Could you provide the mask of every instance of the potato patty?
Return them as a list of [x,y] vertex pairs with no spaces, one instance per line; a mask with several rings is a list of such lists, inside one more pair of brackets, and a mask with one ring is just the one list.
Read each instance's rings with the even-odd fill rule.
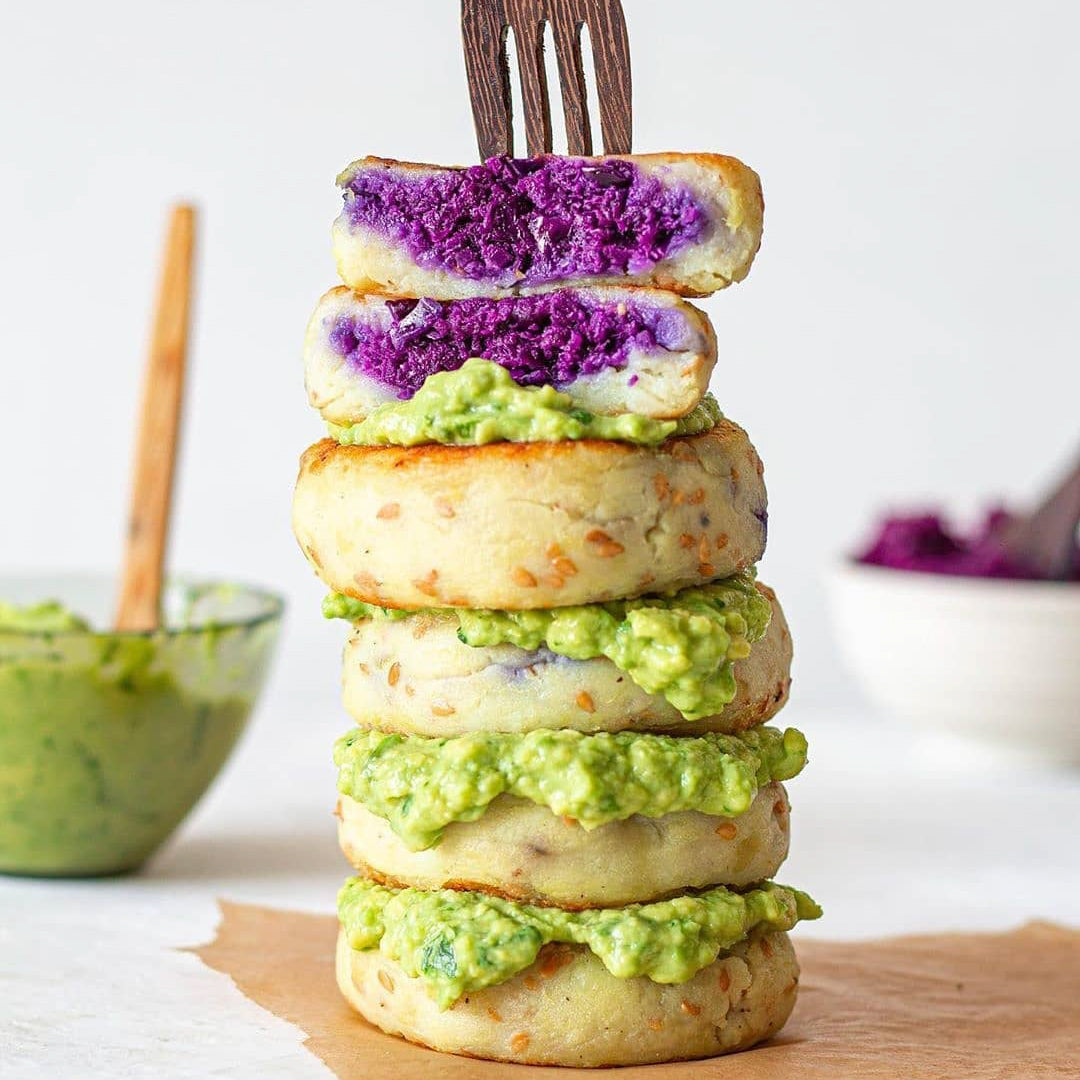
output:
[[294,496],[293,521],[296,537],[316,572],[333,591],[378,605],[408,609],[444,606],[517,610],[590,603],[697,585],[747,568],[759,559],[765,548],[766,497],[760,460],[742,428],[725,419],[707,433],[671,439],[653,448],[608,441],[402,447],[341,446],[326,439],[304,453]]
[[[690,412],[704,397],[716,359],[716,337],[705,314],[675,295],[657,290],[606,287],[562,291],[537,297],[435,302],[424,301],[435,323],[429,334],[407,325],[416,321],[416,307],[399,319],[398,313],[417,303],[376,293],[356,293],[340,286],[324,294],[309,322],[304,347],[305,383],[310,403],[329,422],[348,425],[362,420],[380,405],[411,397],[425,374],[457,368],[472,355],[502,363],[522,385],[556,385],[580,407],[601,414],[633,413],[659,419],[675,418]],[[528,307],[544,303],[556,306],[562,296],[587,319],[591,310],[607,315],[614,326],[633,321],[635,311],[643,309],[654,332],[641,333],[642,340],[628,339],[611,359],[612,344],[599,334],[590,353],[588,342],[577,345],[580,363],[558,366],[568,336],[585,337],[577,327],[560,335],[553,329],[551,343],[533,344],[544,328],[543,315],[529,315]],[[534,366],[513,363],[530,344]],[[458,326],[460,340],[444,340],[444,325]],[[512,312],[527,308],[517,320]]]
[[[334,253],[341,279],[354,290],[376,288],[406,296],[442,299],[509,295],[562,285],[601,284],[651,286],[690,296],[706,296],[746,277],[761,242],[764,204],[759,176],[736,158],[710,153],[659,153],[581,158],[548,156],[515,163],[526,169],[576,171],[595,176],[601,189],[640,182],[657,205],[645,209],[647,215],[617,220],[577,213],[560,199],[559,226],[554,234],[541,227],[548,214],[527,186],[495,183],[486,191],[476,191],[473,206],[453,202],[478,173],[483,185],[485,171],[504,172],[494,160],[471,170],[369,157],[352,162],[338,178],[346,204],[333,226]],[[658,251],[657,213],[671,199],[684,205],[675,218],[694,217],[698,227],[691,240]],[[462,243],[491,241],[492,217],[500,221],[508,236],[497,266],[462,266]],[[615,235],[636,243],[647,228],[654,232],[653,242],[625,265],[596,266],[596,256],[612,248]],[[599,248],[579,259],[561,258],[583,242]],[[453,222],[424,223],[425,214],[445,218],[448,205]],[[557,264],[543,273],[537,263],[553,256]],[[603,199],[609,210],[629,200],[628,194],[620,200]],[[513,264],[523,259],[530,265],[515,271]]]
[[517,1063],[591,1067],[642,1064],[707,1057],[744,1049],[776,1033],[789,1017],[797,996],[798,966],[788,935],[783,932],[754,933],[684,983],[664,985],[645,977],[617,978],[586,947],[549,944],[530,968],[500,984],[469,993],[448,1010],[440,1011],[420,979],[411,977],[377,950],[352,950],[343,932],[339,937],[336,964],[338,984],[348,1002],[370,1022],[385,1031],[438,1050]]
[[424,611],[402,621],[364,620],[352,626],[344,651],[343,698],[346,710],[361,724],[375,723],[382,730],[425,735],[456,735],[474,731],[522,732],[548,727],[585,731],[652,730],[681,735],[713,731],[736,733],[769,721],[786,703],[790,682],[792,638],[774,591],[759,583],[757,588],[772,603],[772,618],[764,638],[753,645],[749,656],[734,663],[737,696],[717,715],[689,722],[660,695],[645,692],[606,658],[573,661],[544,650],[530,652],[511,645],[472,647],[458,640],[456,619]]
[[479,820],[448,825],[439,844],[422,851],[411,851],[383,820],[346,795],[338,798],[339,838],[345,856],[356,868],[383,882],[426,889],[464,888],[495,893],[511,899],[574,908],[609,906],[652,900],[691,889],[721,884],[741,887],[773,876],[787,856],[789,837],[789,803],[783,786],[772,782],[760,789],[748,812],[731,819],[687,810],[650,819],[638,815],[588,831],[542,807],[508,795],[499,796]]

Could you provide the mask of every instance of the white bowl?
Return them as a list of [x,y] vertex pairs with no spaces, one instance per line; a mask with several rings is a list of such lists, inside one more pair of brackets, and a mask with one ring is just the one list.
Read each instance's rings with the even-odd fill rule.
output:
[[1080,763],[1080,584],[966,578],[861,565],[849,559],[831,572],[830,595],[841,648],[873,703],[900,719],[935,730],[935,734],[971,737],[1005,748],[1017,756],[1049,758],[1060,763]]

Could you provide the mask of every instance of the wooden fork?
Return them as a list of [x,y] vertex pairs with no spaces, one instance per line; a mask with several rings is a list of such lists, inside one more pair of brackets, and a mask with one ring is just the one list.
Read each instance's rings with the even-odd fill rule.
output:
[[594,150],[586,99],[586,84],[582,61],[581,32],[583,25],[590,31],[604,150],[608,154],[630,153],[632,124],[630,59],[626,24],[620,0],[462,0],[462,33],[468,83],[481,158],[513,154],[512,96],[507,51],[508,31],[514,32],[520,77],[528,155],[552,153],[552,132],[544,56],[545,25],[551,25],[558,65],[569,155],[589,156]]

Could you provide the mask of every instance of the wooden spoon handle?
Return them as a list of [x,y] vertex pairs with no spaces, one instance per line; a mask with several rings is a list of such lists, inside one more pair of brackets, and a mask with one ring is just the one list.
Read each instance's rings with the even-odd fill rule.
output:
[[152,337],[145,369],[138,426],[127,540],[114,626],[119,631],[150,631],[158,627],[166,547],[184,383],[192,287],[192,268],[195,238],[195,209],[189,205],[175,205],[170,218]]
[[1066,579],[1071,571],[1075,560],[1077,528],[1080,521],[1080,463],[1077,463],[1034,512],[1006,527],[1000,540],[1013,561],[1035,571],[1042,577],[1052,580]]

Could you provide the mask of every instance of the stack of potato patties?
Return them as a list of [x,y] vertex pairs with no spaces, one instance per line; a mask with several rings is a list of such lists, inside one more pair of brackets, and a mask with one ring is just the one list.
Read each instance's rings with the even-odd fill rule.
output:
[[303,550],[328,589],[323,614],[350,621],[343,676],[345,706],[356,724],[336,745],[341,848],[358,873],[340,891],[339,985],[350,1004],[380,1029],[438,1049],[513,1062],[601,1066],[708,1056],[744,1048],[778,1031],[794,1006],[799,971],[786,931],[821,912],[807,895],[770,881],[789,850],[789,801],[782,785],[807,762],[802,734],[764,725],[787,700],[792,642],[775,596],[754,574],[765,546],[767,513],[762,465],[747,436],[706,392],[716,361],[716,336],[706,316],[681,297],[708,294],[746,276],[761,240],[763,202],[756,173],[722,155],[665,154],[598,158],[497,158],[463,170],[363,158],[339,176],[345,204],[333,232],[343,282],[321,300],[306,335],[306,384],[332,435],[305,452],[295,493],[294,529]]

